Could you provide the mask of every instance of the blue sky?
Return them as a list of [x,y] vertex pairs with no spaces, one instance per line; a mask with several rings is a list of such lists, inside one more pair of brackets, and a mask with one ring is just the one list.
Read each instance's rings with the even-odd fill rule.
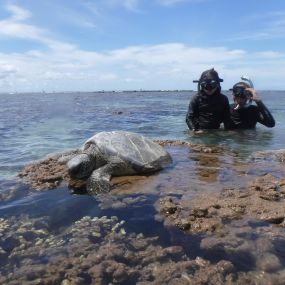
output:
[[222,87],[227,90],[244,74],[249,75],[253,80],[257,89],[285,90],[285,0],[126,0],[0,0],[0,92],[63,91],[132,90],[197,89],[192,79],[197,79],[203,70],[214,67],[224,80]]

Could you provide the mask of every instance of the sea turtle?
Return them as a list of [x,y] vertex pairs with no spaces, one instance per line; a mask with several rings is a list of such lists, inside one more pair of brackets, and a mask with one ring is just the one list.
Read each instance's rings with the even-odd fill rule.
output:
[[113,131],[111,132],[102,132],[98,133],[86,141],[83,146],[81,154],[76,155],[67,162],[67,167],[71,177],[82,179],[87,177],[87,190],[89,194],[94,194],[111,191],[112,186],[110,180],[112,176],[119,176],[137,174],[151,173],[161,169],[168,165],[173,161],[169,153],[163,147],[139,134],[125,131]]

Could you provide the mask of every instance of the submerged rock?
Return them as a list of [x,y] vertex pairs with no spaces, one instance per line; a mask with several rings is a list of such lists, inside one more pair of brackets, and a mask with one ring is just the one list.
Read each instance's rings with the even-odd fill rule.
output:
[[[175,246],[163,247],[157,244],[157,237],[145,237],[141,234],[130,234],[122,231],[124,223],[115,217],[108,218],[104,217],[99,218],[86,216],[76,222],[62,233],[55,235],[48,232],[48,223],[39,219],[28,220],[26,216],[23,220],[12,218],[7,220],[1,219],[2,230],[1,244],[6,248],[5,256],[1,260],[0,280],[5,284],[111,284],[157,284],[174,283],[183,284],[189,281],[198,282],[201,277],[210,285],[212,280],[225,280],[234,269],[233,265],[227,261],[221,261],[215,264],[201,258],[197,258],[193,260],[186,256],[181,246]],[[33,238],[26,240],[27,232],[34,232]],[[9,239],[12,234],[14,241],[12,245]]]
[[[31,219],[26,216],[0,219],[1,239],[1,246],[5,252],[1,259],[0,280],[2,284],[127,284],[245,284],[263,284],[256,280],[266,280],[267,284],[283,284],[284,273],[278,257],[273,253],[259,256],[264,258],[257,261],[257,270],[242,271],[235,267],[234,262],[223,259],[213,262],[203,257],[198,256],[191,258],[185,254],[185,250],[179,245],[165,246],[158,245],[158,237],[146,237],[142,234],[129,233],[123,230],[125,223],[114,216],[110,217],[104,216],[100,218],[87,216],[83,217],[59,233],[49,233],[49,222],[47,218]],[[224,247],[233,257],[236,251],[247,250],[241,238],[237,243],[232,233]],[[206,239],[201,245],[202,248],[210,250],[218,247],[218,239],[206,243]],[[264,243],[252,241],[259,250],[264,247]],[[261,275],[265,279],[258,279]],[[220,249],[222,244],[220,239]]]
[[254,160],[277,160],[283,163],[284,161],[285,163],[285,149],[281,149],[279,150],[275,150],[261,151],[253,153],[251,157]]
[[38,161],[36,161],[26,166],[19,172],[18,176],[27,184],[36,190],[53,189],[58,187],[61,183],[66,182],[64,183],[69,183],[70,179],[66,166],[66,162],[64,158],[69,157],[69,158],[75,156],[80,151],[76,150],[71,150],[58,154],[60,153],[51,154]]
[[[132,213],[138,209],[139,204],[153,202],[155,195],[160,197],[156,204],[156,208],[169,233],[169,241],[161,243],[158,237],[129,232],[126,226],[129,220],[122,221],[116,217],[84,217],[69,226],[50,232],[48,218],[43,220],[18,217],[0,220],[0,255],[1,259],[0,283],[7,284],[283,284],[285,275],[284,269],[284,182],[280,175],[255,175],[259,164],[249,165],[236,165],[235,161],[227,163],[228,158],[232,159],[232,154],[226,157],[220,148],[200,147],[193,148],[188,144],[175,143],[178,149],[183,149],[183,162],[170,173],[162,173],[151,179],[144,176],[125,180],[122,176],[116,181],[123,192],[115,191],[110,195],[100,194],[93,200],[98,202],[101,209],[110,209],[121,214],[126,208],[133,218]],[[230,175],[221,181],[220,174],[225,168]],[[131,183],[137,186],[130,190]],[[233,180],[226,181],[229,176]],[[163,180],[156,179],[161,176]]]
[[[177,198],[175,202],[172,197],[167,197],[161,198],[157,206],[161,215],[165,217],[166,223],[176,225],[181,229],[193,233],[199,233],[203,232],[221,234],[226,234],[226,225],[233,220],[246,218],[257,219],[281,226],[285,226],[285,180],[277,178],[272,175],[266,175],[255,179],[249,183],[247,189],[242,190],[236,189],[225,189],[219,193],[202,193],[197,195],[186,203],[185,199],[181,202]],[[182,203],[188,205],[183,207]]]

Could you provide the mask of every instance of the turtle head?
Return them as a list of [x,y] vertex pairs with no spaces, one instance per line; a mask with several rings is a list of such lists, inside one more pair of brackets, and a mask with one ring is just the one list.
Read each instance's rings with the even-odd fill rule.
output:
[[71,177],[80,179],[82,178],[89,177],[93,170],[95,169],[96,165],[96,157],[92,155],[84,153],[77,155],[71,159],[67,162],[67,166],[69,174]]

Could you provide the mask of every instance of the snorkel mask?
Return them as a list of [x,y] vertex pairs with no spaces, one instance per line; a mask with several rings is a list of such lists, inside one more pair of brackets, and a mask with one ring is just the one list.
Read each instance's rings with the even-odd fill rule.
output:
[[242,98],[246,100],[244,105],[237,104],[235,108],[234,109],[236,110],[247,107],[251,104],[252,100],[252,96],[250,92],[245,89],[250,88],[254,88],[252,81],[246,76],[241,76],[241,79],[244,81],[236,83],[231,90],[232,90],[234,98],[235,97]]
[[223,82],[223,79],[220,79],[217,72],[216,72],[213,67],[212,69],[204,71],[201,75],[199,80],[193,80],[193,83],[198,83],[198,92],[202,91],[201,90],[208,95],[211,95],[215,93],[218,88],[220,88],[220,82]]

